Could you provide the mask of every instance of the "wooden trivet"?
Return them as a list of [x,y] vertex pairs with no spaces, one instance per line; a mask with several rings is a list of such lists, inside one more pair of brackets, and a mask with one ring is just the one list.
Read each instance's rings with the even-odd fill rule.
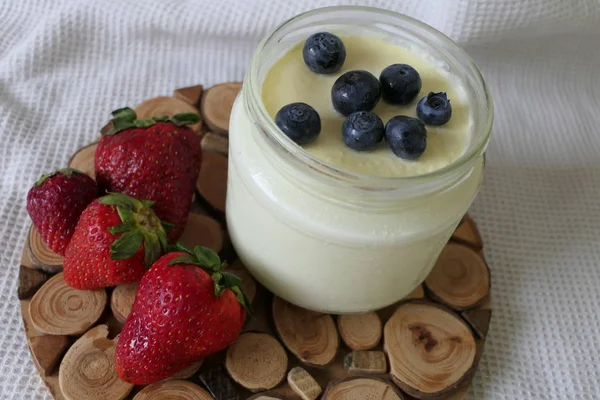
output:
[[[126,384],[117,378],[112,358],[119,333],[135,298],[136,284],[96,291],[79,291],[69,288],[62,278],[62,257],[53,253],[45,246],[34,227],[30,229],[21,260],[18,291],[26,337],[35,365],[55,399],[107,399],[294,400],[303,399],[348,400],[379,399],[386,400],[434,399],[463,400],[482,353],[491,318],[490,272],[483,255],[483,241],[473,220],[466,214],[427,279],[402,301],[379,311],[355,315],[332,316],[302,309],[277,298],[256,282],[237,257],[228,237],[224,219],[227,172],[229,114],[241,83],[225,83],[205,90],[199,85],[174,90],[173,96],[162,96],[142,102],[136,109],[141,117],[155,113],[170,114],[203,111],[203,122],[193,127],[204,150],[204,159],[197,185],[198,190],[182,240],[189,246],[199,244],[212,248],[228,261],[230,271],[241,277],[244,290],[253,303],[253,316],[249,318],[238,341],[229,348],[176,374],[167,380],[144,387]],[[68,164],[94,177],[94,153],[97,143],[78,150]]]

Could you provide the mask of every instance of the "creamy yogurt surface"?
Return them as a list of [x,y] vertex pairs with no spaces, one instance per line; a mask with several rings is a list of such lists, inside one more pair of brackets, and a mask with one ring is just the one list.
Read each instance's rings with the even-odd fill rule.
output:
[[[458,80],[422,51],[402,47],[375,36],[341,36],[346,50],[346,61],[338,72],[326,75],[316,74],[305,65],[302,54],[303,42],[297,44],[275,63],[267,74],[262,86],[262,98],[267,111],[273,118],[283,106],[296,102],[304,102],[313,107],[320,115],[322,127],[321,132],[316,141],[303,148],[319,159],[344,170],[367,175],[386,177],[397,177],[421,175],[447,166],[461,156],[468,145],[471,133],[472,119],[468,96]],[[431,92],[446,92],[452,104],[452,118],[443,126],[427,126],[427,149],[416,161],[407,161],[395,156],[385,140],[372,150],[359,152],[346,147],[342,139],[342,127],[345,117],[335,111],[331,99],[331,89],[336,79],[344,73],[353,70],[366,70],[378,77],[384,68],[397,63],[409,64],[419,72],[422,82],[421,93],[407,106],[387,104],[382,97],[373,111],[386,123],[392,117],[398,115],[416,116],[417,101]]]

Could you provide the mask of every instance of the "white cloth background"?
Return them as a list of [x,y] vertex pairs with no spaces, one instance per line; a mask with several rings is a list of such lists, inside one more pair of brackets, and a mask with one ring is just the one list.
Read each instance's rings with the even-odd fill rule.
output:
[[208,84],[242,79],[255,44],[272,27],[298,12],[325,5],[348,3],[377,6],[403,12],[429,23],[459,42],[476,59],[489,83],[496,103],[496,120],[483,189],[472,210],[482,230],[493,275],[494,315],[487,347],[469,395],[471,399],[600,399],[600,3],[596,0],[388,0],[356,1],[216,0],[194,1],[173,0],[115,1],[3,0],[0,5],[0,192],[0,263],[0,399],[44,399],[49,397],[32,365],[22,330],[16,290],[19,259],[29,223],[25,208],[25,194],[39,174],[65,165],[73,151],[94,139],[112,109],[160,94],[169,94],[173,88],[199,83]]

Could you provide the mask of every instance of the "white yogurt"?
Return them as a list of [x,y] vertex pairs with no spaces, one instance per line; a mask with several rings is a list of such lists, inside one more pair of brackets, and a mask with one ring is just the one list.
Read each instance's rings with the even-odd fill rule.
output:
[[[412,291],[428,275],[440,252],[477,193],[482,178],[483,158],[480,154],[457,175],[444,184],[434,183],[435,189],[417,191],[387,202],[369,202],[378,196],[384,198],[387,193],[351,186],[337,188],[338,181],[332,179],[317,165],[304,165],[274,142],[270,132],[273,128],[256,119],[256,97],[250,96],[247,81],[236,102],[231,115],[227,215],[228,230],[237,253],[253,275],[274,294],[304,308],[331,313],[354,313],[377,309],[396,302]],[[307,150],[318,158],[338,168],[373,176],[411,176],[423,174],[450,164],[463,153],[470,134],[471,117],[468,99],[460,87],[453,85],[449,75],[437,76],[424,57],[409,58],[407,50],[379,42],[379,49],[387,48],[383,55],[374,54],[361,60],[354,51],[366,44],[360,38],[346,39],[349,56],[343,70],[331,77],[312,76],[301,84],[286,86],[268,73],[263,86],[263,96],[267,110],[272,115],[284,104],[295,101],[305,101],[317,109],[326,120],[322,137]],[[422,74],[423,91],[446,91],[451,99],[456,119],[445,128],[439,128],[430,134],[428,151],[414,164],[398,159],[384,146],[372,153],[356,153],[344,148],[339,129],[342,119],[331,112],[329,91],[335,77],[350,69],[367,69],[377,76],[383,67],[393,63],[412,61]],[[291,46],[292,52],[280,59],[286,68],[272,67],[274,74],[304,77],[302,60],[291,62],[286,58],[298,50]],[[383,103],[375,110],[384,114],[384,120],[391,117]],[[415,114],[407,108],[391,114]]]

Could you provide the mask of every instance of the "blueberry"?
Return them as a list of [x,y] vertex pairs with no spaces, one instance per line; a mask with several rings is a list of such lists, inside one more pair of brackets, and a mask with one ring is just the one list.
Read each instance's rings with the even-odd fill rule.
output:
[[340,38],[333,34],[326,32],[320,32],[312,35],[306,40],[303,49],[303,56],[305,63],[309,69],[316,73],[323,74],[328,74],[336,72],[341,68],[344,63],[346,56],[345,46]]
[[321,130],[321,122],[319,114],[310,105],[299,102],[289,104],[281,108],[274,119],[278,127],[291,139],[296,143],[300,145],[305,145],[310,143],[316,139],[319,135]]
[[385,137],[393,152],[396,156],[408,160],[415,160],[421,156],[426,149],[427,141],[427,132],[425,126],[419,119],[406,116],[395,116],[388,121],[385,128]]
[[335,109],[340,113],[346,116],[358,111],[371,111],[379,101],[381,93],[381,87],[377,78],[369,72],[360,70],[346,72],[335,81],[331,90],[332,103]]
[[369,150],[373,148],[382,141],[385,134],[385,129],[382,120],[374,113],[367,111],[359,111],[348,116],[343,125],[342,130],[343,140],[346,145],[350,148],[357,151],[362,151]]
[[443,125],[449,121],[452,115],[452,108],[449,100],[445,92],[436,93],[430,92],[427,96],[423,97],[417,104],[417,115],[420,120],[429,125]]
[[384,100],[391,104],[405,105],[410,103],[420,92],[422,85],[421,78],[418,72],[412,66],[405,64],[394,64],[385,68],[380,74],[380,78],[382,93]]

